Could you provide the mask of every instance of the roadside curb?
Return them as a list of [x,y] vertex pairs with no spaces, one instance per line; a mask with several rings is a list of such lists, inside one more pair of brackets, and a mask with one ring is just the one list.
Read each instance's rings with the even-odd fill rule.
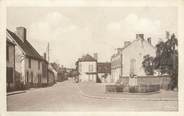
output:
[[18,94],[25,93],[27,91],[16,91],[14,92],[9,92],[8,91],[7,96]]
[[81,95],[85,97],[97,99],[101,99],[114,100],[118,100],[133,101],[179,101],[177,99],[163,98],[130,98],[116,97],[118,98],[110,97],[105,97],[99,96],[89,95],[83,92],[80,88],[78,84],[77,85],[77,86],[79,90]]

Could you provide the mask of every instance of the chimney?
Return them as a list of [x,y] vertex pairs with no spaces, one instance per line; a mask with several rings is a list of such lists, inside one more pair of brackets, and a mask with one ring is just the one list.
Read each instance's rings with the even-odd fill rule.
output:
[[97,61],[98,59],[98,54],[96,53],[94,53],[94,57]]
[[142,38],[140,39],[144,40],[144,34],[136,34],[136,39]]
[[23,42],[27,41],[26,40],[26,28],[24,27],[16,27],[16,34],[22,41]]
[[150,37],[148,38],[147,39],[147,40],[149,44],[153,44],[151,42],[151,37]]
[[46,53],[44,53],[44,59],[47,60],[46,57]]
[[124,47],[128,46],[128,45],[132,43],[129,41],[125,41],[124,43]]

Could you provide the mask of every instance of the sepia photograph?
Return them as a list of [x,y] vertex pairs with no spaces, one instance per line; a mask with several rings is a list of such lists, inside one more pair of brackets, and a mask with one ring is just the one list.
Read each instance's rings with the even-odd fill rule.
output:
[[7,112],[93,112],[179,112],[179,67],[179,47],[178,18],[178,6],[112,6],[110,7],[101,5],[91,6],[86,5],[84,6],[10,6],[6,7],[6,32],[5,49],[6,65],[4,66],[6,75],[6,79],[4,83],[6,87],[6,106]]

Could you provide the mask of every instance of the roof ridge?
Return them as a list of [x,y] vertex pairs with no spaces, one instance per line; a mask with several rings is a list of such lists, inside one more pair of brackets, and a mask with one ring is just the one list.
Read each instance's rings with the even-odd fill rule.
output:
[[33,50],[41,57],[42,57],[38,52],[33,46],[34,45],[31,45],[29,41],[26,40],[26,41]]
[[25,52],[26,56],[27,56],[37,59],[44,60],[42,56],[41,58],[41,56],[37,51],[29,42],[30,41],[25,40],[25,42],[21,42],[23,41],[13,32],[8,29],[7,30],[8,33],[14,41],[18,44],[18,47],[19,45],[21,49]]
[[89,54],[85,54],[87,55],[82,56],[82,58],[79,58],[79,61],[98,61],[96,59]]

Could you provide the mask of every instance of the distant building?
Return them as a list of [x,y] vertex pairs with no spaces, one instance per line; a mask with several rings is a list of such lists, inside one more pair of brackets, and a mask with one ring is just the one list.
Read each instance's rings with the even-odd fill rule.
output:
[[7,90],[11,90],[15,89],[15,83],[16,85],[15,80],[15,43],[13,43],[7,36],[6,43],[6,62],[7,66],[6,75],[7,86]]
[[116,53],[111,57],[111,75],[114,82],[115,82],[121,77],[125,77],[130,75],[131,73],[136,75],[138,76],[142,76],[146,75],[142,66],[143,57],[148,54],[154,57],[156,52],[154,51],[156,50],[154,46],[151,43],[151,38],[148,38],[146,41],[143,34],[137,34],[136,36],[136,40],[132,41],[134,42],[125,41],[124,43],[124,47],[122,48],[118,48]]
[[98,62],[97,65],[97,69],[98,77],[101,81],[102,82],[110,82],[111,68],[111,63],[107,62]]
[[92,81],[96,82],[97,80],[97,59],[96,59],[88,54],[86,55],[81,58],[80,57],[76,63],[77,69],[77,70],[79,73],[79,81]]
[[50,85],[54,85],[52,84],[56,83],[57,75],[57,73],[54,68],[53,68],[51,64],[49,64],[48,67],[48,84]]
[[49,77],[48,72],[48,68],[49,62],[47,61],[47,57],[45,52],[43,56],[44,60],[42,62],[42,77],[41,82],[42,86],[47,86],[49,82],[49,78],[48,80]]
[[69,73],[75,69],[72,68],[66,68],[66,72]]
[[42,63],[45,62],[45,61],[41,55],[40,57],[40,55],[30,43],[28,42],[26,32],[26,28],[22,27],[17,27],[16,29],[16,33],[13,32],[7,29],[7,37],[9,38],[16,44],[15,49],[15,71],[19,74],[20,82],[24,85],[30,87],[37,86],[41,86],[43,78],[47,78],[47,76],[43,76],[43,73],[48,73],[46,72],[42,72]]
[[66,68],[62,67],[60,67],[57,72],[57,81],[60,82],[67,80],[67,73]]

